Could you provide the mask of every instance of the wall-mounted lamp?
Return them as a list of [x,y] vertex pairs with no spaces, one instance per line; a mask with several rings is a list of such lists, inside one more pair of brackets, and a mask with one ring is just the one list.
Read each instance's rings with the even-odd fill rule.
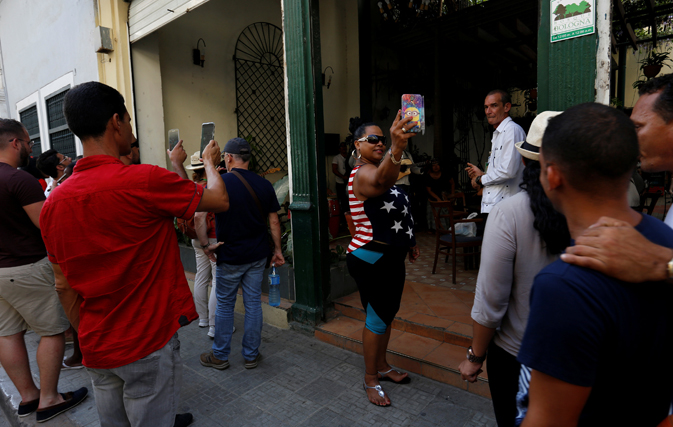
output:
[[[332,67],[328,66],[329,67],[326,67],[322,74],[322,85],[327,87],[328,90],[331,84],[332,76],[334,75],[334,71]],[[328,79],[326,81],[326,72],[329,68],[331,70],[331,74],[330,74]]]
[[197,46],[196,49],[193,49],[193,64],[195,65],[199,65],[202,67],[204,66],[205,58],[205,49],[203,51],[199,50],[199,43],[203,41],[204,47],[204,49],[206,45],[205,41],[201,38],[199,38],[197,42]]

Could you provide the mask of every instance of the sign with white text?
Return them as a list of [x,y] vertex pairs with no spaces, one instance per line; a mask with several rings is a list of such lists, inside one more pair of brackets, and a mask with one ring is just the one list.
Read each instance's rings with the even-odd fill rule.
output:
[[550,19],[551,28],[551,42],[556,42],[595,33],[595,11],[594,13],[595,0],[550,0],[551,20]]

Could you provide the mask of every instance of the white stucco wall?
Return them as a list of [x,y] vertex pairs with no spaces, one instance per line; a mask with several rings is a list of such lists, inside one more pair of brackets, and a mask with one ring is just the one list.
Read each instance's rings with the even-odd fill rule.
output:
[[[326,72],[327,80],[334,70],[330,87],[323,86],[323,108],[325,133],[338,133],[342,142],[348,134],[349,118],[360,115],[359,80],[359,56],[357,0],[321,0],[320,5],[321,60],[323,71],[329,66],[333,69]],[[335,192],[335,179],[331,165],[334,155],[327,155],[326,159],[327,181],[328,188]]]
[[[626,56],[625,91],[624,108],[632,108],[638,99],[638,91],[632,87],[634,82],[640,79],[646,79],[642,71],[638,62],[644,59],[648,56],[649,51],[642,47],[635,52],[631,47],[628,47]],[[673,41],[668,40],[658,43],[657,51],[664,51],[669,48],[673,47]],[[669,63],[663,67],[658,76],[666,74],[673,73],[673,65]],[[673,52],[669,54],[669,58],[673,60]]]
[[[141,142],[150,135],[143,123],[150,111],[138,112],[139,134],[143,162],[163,165],[166,161],[167,130],[178,128],[186,150],[189,155],[199,150],[202,122],[215,122],[215,136],[222,148],[229,138],[237,137],[235,68],[232,59],[239,34],[249,25],[258,22],[268,22],[282,28],[280,0],[249,0],[243,5],[230,1],[210,1],[158,30],[153,36],[157,37],[158,44],[144,43],[145,38],[132,45],[134,63],[135,91],[139,110],[141,104],[152,109],[152,114],[162,115],[164,124],[161,135],[155,128],[159,123],[155,116],[152,120],[152,156],[145,156],[146,149]],[[192,64],[192,52],[199,38],[203,38],[205,42],[205,63],[204,68]],[[144,63],[143,69],[139,68],[136,59],[136,49],[142,49]],[[152,86],[152,90],[144,91],[142,79]],[[162,91],[157,93],[157,79]],[[159,158],[162,154],[164,158],[163,163]]]
[[4,81],[2,61],[2,55],[1,42],[0,45],[0,118],[9,118],[9,110],[7,102],[5,89],[4,86]]
[[97,55],[92,35],[95,29],[94,0],[63,0],[53,1],[35,0],[7,1],[0,1],[0,39],[2,43],[2,59],[8,104],[11,118],[17,118],[16,104],[60,77],[72,72],[75,84],[98,79]]
[[159,54],[159,45],[160,39],[158,33],[153,33],[134,43],[131,52],[134,72],[135,102],[137,118],[136,127],[142,163],[151,164],[166,167],[167,161],[164,122],[162,83]]

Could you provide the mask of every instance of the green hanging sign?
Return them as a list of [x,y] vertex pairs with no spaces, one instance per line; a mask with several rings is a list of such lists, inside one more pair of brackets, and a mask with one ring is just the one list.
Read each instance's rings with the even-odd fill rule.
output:
[[595,0],[551,0],[551,17],[550,21],[551,27],[551,42],[556,42],[595,33]]

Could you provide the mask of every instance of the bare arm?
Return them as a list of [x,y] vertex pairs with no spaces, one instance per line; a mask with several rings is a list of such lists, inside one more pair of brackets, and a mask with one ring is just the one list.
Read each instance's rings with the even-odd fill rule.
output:
[[[487,351],[489,344],[495,333],[495,328],[489,328],[473,321],[473,335],[472,346],[474,355],[481,357],[486,356]],[[478,374],[482,372],[483,363],[473,363],[466,359],[460,364],[459,369],[461,373],[462,379],[472,382],[476,382]]]
[[40,227],[39,220],[40,214],[44,201],[40,201],[27,205],[23,206],[23,208],[35,226],[39,229]]
[[79,323],[79,311],[83,298],[74,290],[70,286],[59,265],[57,264],[52,264],[52,268],[54,272],[55,280],[55,288],[62,306],[73,328],[77,331]]
[[[356,195],[360,200],[364,200],[381,195],[393,186],[397,180],[401,165],[395,165],[391,159],[390,155],[387,151],[378,167],[371,165],[363,165],[356,175],[355,179],[357,188],[355,189]],[[415,133],[406,133],[401,129],[413,118],[407,117],[400,121],[401,112],[399,111],[390,129],[391,141],[391,151],[396,161],[401,161],[403,153],[407,146],[409,138],[415,136]]]
[[596,270],[602,273],[620,280],[633,283],[639,283],[647,281],[659,281],[668,279],[667,263],[673,258],[673,249],[660,246],[651,242],[626,222],[602,216],[599,221],[577,238],[575,246],[568,247],[565,254],[561,255],[561,259],[568,263]]
[[570,384],[533,369],[530,383],[529,394],[529,407],[521,427],[533,427],[537,426],[554,427],[566,427],[577,426],[580,415],[591,391],[591,387],[583,387]]
[[208,188],[204,190],[202,198],[197,208],[197,212],[223,212],[229,210],[229,198],[225,184],[216,168],[219,164],[221,159],[220,149],[216,141],[211,140],[203,154],[203,160],[208,182]]
[[184,179],[188,179],[188,177],[183,164],[187,157],[187,154],[184,149],[182,145],[183,140],[180,140],[176,145],[173,150],[167,150],[168,155],[174,170],[180,177]]
[[216,249],[224,243],[222,242],[210,243],[208,236],[207,223],[207,212],[195,212],[195,229],[197,236],[198,243],[202,248],[207,257],[213,262],[217,261],[216,253]]
[[431,189],[431,187],[426,187],[426,189],[429,195],[437,201],[442,201],[442,199],[435,194]]
[[268,216],[271,232],[272,237],[274,244],[274,253],[271,262],[277,266],[282,266],[285,262],[282,252],[281,243],[281,233],[280,222],[278,216],[276,212],[270,212]]

